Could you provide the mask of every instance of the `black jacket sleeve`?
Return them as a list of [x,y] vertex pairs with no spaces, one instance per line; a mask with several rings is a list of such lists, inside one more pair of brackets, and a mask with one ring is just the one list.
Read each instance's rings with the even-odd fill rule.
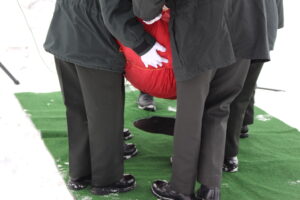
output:
[[277,5],[278,9],[278,28],[283,28],[284,24],[284,13],[283,0],[276,0]]
[[132,6],[132,2],[129,0],[98,0],[100,1],[102,16],[105,24],[107,28],[116,39],[126,46],[133,49],[137,54],[142,55],[152,48],[155,42],[155,40],[151,35],[144,31],[143,25],[136,18],[133,13]]
[[165,0],[132,0],[133,6],[133,11],[136,16],[144,20],[149,21],[153,19],[159,15],[162,11],[162,9],[165,3]]

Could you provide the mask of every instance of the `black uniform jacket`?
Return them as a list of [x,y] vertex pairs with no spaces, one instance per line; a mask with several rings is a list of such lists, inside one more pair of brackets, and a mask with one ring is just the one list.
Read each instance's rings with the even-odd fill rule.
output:
[[284,13],[283,0],[276,0],[277,4],[278,12],[278,19],[279,17],[278,24],[278,28],[283,28],[284,24]]
[[141,55],[153,46],[155,39],[144,31],[143,26],[138,22],[133,14],[131,0],[57,0],[53,17],[44,46],[45,50],[53,54],[62,60],[90,68],[106,70],[117,72],[124,72],[125,58],[120,51],[115,39],[116,38],[125,45],[133,49]]
[[275,0],[277,1],[271,0],[266,0],[266,6],[267,20],[268,36],[269,42],[269,46],[270,50],[273,50],[274,48],[275,43],[277,35],[277,30],[281,28],[283,28],[284,24],[283,7],[283,1],[281,0]]
[[[170,26],[172,51],[174,62],[174,72],[178,81],[189,79],[195,76],[203,70],[220,68],[228,65],[234,62],[238,58],[266,60],[270,59],[269,52],[272,47],[273,40],[269,38],[269,34],[274,32],[278,27],[278,16],[276,4],[276,0],[167,0],[133,0],[133,5],[134,13],[139,17],[148,20],[155,17],[161,10],[165,2],[171,10],[171,19]],[[273,31],[269,29],[273,26],[267,21],[267,10],[271,4],[272,9],[276,8],[276,25]],[[270,12],[269,18],[273,18],[275,12]]]

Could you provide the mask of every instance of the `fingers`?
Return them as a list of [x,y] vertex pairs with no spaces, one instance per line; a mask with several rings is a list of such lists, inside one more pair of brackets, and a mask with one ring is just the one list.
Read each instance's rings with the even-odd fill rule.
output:
[[[152,60],[152,61],[146,64],[145,63],[146,68],[149,68],[149,66],[156,68],[158,68],[159,65],[160,67],[160,63],[154,60]],[[162,65],[161,64],[161,66],[162,66]]]
[[154,58],[153,57],[151,64],[149,64],[155,68],[162,67],[163,67],[163,63],[168,63],[168,59],[165,58],[160,56],[157,52]]
[[168,59],[161,57],[161,62],[166,63],[168,63]]
[[166,52],[166,48],[159,43],[157,41],[155,44],[155,47],[157,51]]
[[168,59],[167,59],[163,57],[158,54],[157,53],[157,57],[156,61],[160,64],[162,65],[164,63],[168,63]]
[[147,68],[150,66],[155,67],[153,68],[163,67],[163,63],[168,63],[168,59],[165,58],[160,56],[158,53],[158,51],[162,52],[166,52],[166,48],[157,42],[154,45],[148,52],[141,56],[141,58],[144,64]]

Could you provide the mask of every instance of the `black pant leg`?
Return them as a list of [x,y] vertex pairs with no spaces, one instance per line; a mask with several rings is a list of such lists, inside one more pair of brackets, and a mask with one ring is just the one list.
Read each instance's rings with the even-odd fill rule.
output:
[[123,162],[123,136],[122,136],[124,117],[123,119],[124,111],[124,84],[123,75],[120,73],[116,73],[108,71],[90,69],[79,66],[76,67],[79,78],[84,100],[87,116],[88,124],[91,160],[92,176],[92,184],[95,186],[105,186],[114,183],[122,178],[124,169]]
[[263,63],[261,62],[253,62],[250,66],[245,83],[242,90],[232,103],[230,107],[230,115],[228,121],[225,152],[225,157],[230,157],[237,156],[239,148],[240,132],[243,123],[244,117],[245,112],[249,103],[254,90],[255,90],[256,83],[263,65]]
[[206,99],[209,92],[209,84],[214,75],[215,70],[209,70],[202,73],[193,79],[185,81],[177,81],[177,109],[175,126],[174,131],[173,161],[172,166],[172,170],[171,185],[174,190],[189,195],[193,194],[197,175],[198,168],[199,148],[200,150],[202,122],[203,112]]
[[77,180],[83,177],[89,176],[91,175],[90,156],[89,142],[86,111],[85,108],[79,80],[75,65],[71,63],[65,62],[55,58],[56,65],[58,77],[59,79],[65,106],[66,106],[66,113],[68,133],[69,155],[69,172],[70,176],[73,180]]
[[222,168],[223,164],[226,135],[227,123],[229,115],[231,102],[233,101],[242,89],[249,68],[250,60],[245,59],[241,59],[234,64],[217,70],[215,75],[210,85],[210,91],[205,104],[205,108],[203,116],[203,121],[200,152],[199,156],[198,181],[203,184],[210,187],[220,187],[222,176]]
[[218,70],[209,70],[202,73],[198,76],[188,81],[177,82],[177,112],[174,135],[174,146],[171,184],[172,188],[179,192],[186,194],[193,194],[195,182],[198,175],[198,180],[202,183],[212,187],[219,187],[221,179],[221,171],[223,159],[227,119],[229,114],[229,105],[237,95],[241,89],[244,82],[249,65],[249,60],[241,60],[235,64]]
[[254,123],[254,107],[255,99],[254,101],[255,92],[255,88],[252,94],[248,105],[246,109],[243,121],[243,126],[250,125]]

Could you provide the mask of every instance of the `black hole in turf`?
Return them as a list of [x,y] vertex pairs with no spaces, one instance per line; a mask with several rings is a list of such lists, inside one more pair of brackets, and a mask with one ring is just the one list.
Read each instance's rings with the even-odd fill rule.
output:
[[166,117],[152,116],[153,117],[141,119],[134,122],[134,126],[144,131],[152,133],[160,134],[164,134],[173,136],[175,122],[175,118],[170,117]]

